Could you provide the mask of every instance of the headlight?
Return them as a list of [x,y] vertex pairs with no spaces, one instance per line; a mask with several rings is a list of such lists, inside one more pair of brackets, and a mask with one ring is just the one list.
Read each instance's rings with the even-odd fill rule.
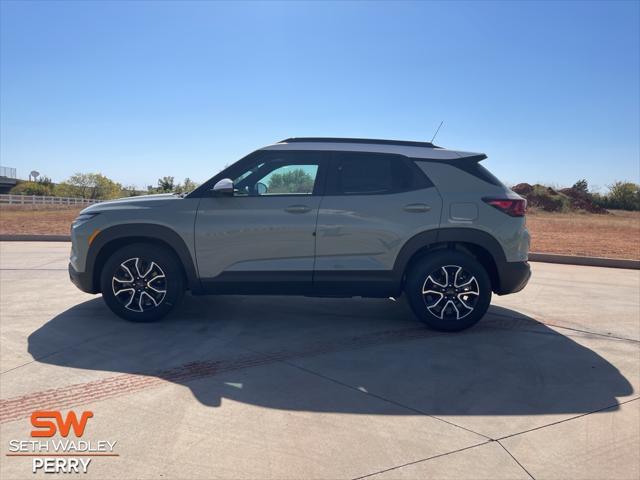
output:
[[78,216],[72,223],[72,227],[77,227],[85,223],[97,215],[99,214],[97,213],[83,213]]

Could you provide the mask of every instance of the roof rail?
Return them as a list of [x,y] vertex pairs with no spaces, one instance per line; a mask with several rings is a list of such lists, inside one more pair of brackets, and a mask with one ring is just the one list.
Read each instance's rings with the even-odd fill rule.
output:
[[280,141],[279,143],[291,143],[302,142],[307,143],[311,142],[322,143],[350,143],[373,144],[389,145],[406,146],[428,148],[441,148],[429,142],[406,141],[398,140],[368,139],[360,138],[346,138],[324,137],[292,137]]

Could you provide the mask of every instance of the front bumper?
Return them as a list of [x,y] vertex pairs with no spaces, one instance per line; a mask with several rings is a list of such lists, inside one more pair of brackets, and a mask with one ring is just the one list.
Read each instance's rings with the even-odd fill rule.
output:
[[502,295],[519,292],[526,286],[531,276],[531,271],[528,261],[522,262],[506,262],[499,266],[499,288],[495,291],[498,295]]
[[69,275],[71,282],[78,288],[82,291],[88,293],[96,293],[93,289],[93,280],[91,275],[86,272],[79,272],[75,270],[75,269],[70,262],[68,266]]

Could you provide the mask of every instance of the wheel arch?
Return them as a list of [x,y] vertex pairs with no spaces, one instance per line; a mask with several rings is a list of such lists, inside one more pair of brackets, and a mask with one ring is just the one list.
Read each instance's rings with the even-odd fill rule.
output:
[[184,274],[188,288],[193,291],[200,291],[200,284],[192,256],[186,244],[180,235],[168,227],[150,224],[125,224],[110,227],[100,232],[92,243],[87,254],[86,271],[90,273],[93,293],[98,293],[100,289],[100,272],[110,255],[123,246],[138,242],[149,243],[165,247],[175,254],[178,259]]
[[481,230],[470,228],[448,228],[419,233],[407,241],[401,250],[394,265],[394,274],[400,285],[404,286],[407,271],[410,266],[421,258],[433,252],[447,249],[465,252],[478,260],[487,272],[491,281],[493,292],[499,291],[501,282],[500,273],[500,266],[507,261],[504,252],[498,241],[491,235]]

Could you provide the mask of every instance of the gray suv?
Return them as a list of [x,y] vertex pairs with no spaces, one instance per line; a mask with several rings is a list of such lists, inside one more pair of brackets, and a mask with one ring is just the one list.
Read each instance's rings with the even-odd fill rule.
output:
[[479,164],[486,155],[445,149],[426,142],[340,138],[290,138],[251,153],[186,195],[166,194],[127,198],[93,205],[83,210],[72,226],[72,248],[69,269],[71,280],[84,292],[101,293],[109,309],[127,320],[146,322],[163,318],[180,300],[187,288],[194,294],[265,294],[340,297],[396,297],[404,293],[416,316],[435,330],[460,331],[476,323],[487,311],[493,292],[500,295],[521,291],[531,275],[527,261],[530,237],[525,226],[525,200],[510,190]]

